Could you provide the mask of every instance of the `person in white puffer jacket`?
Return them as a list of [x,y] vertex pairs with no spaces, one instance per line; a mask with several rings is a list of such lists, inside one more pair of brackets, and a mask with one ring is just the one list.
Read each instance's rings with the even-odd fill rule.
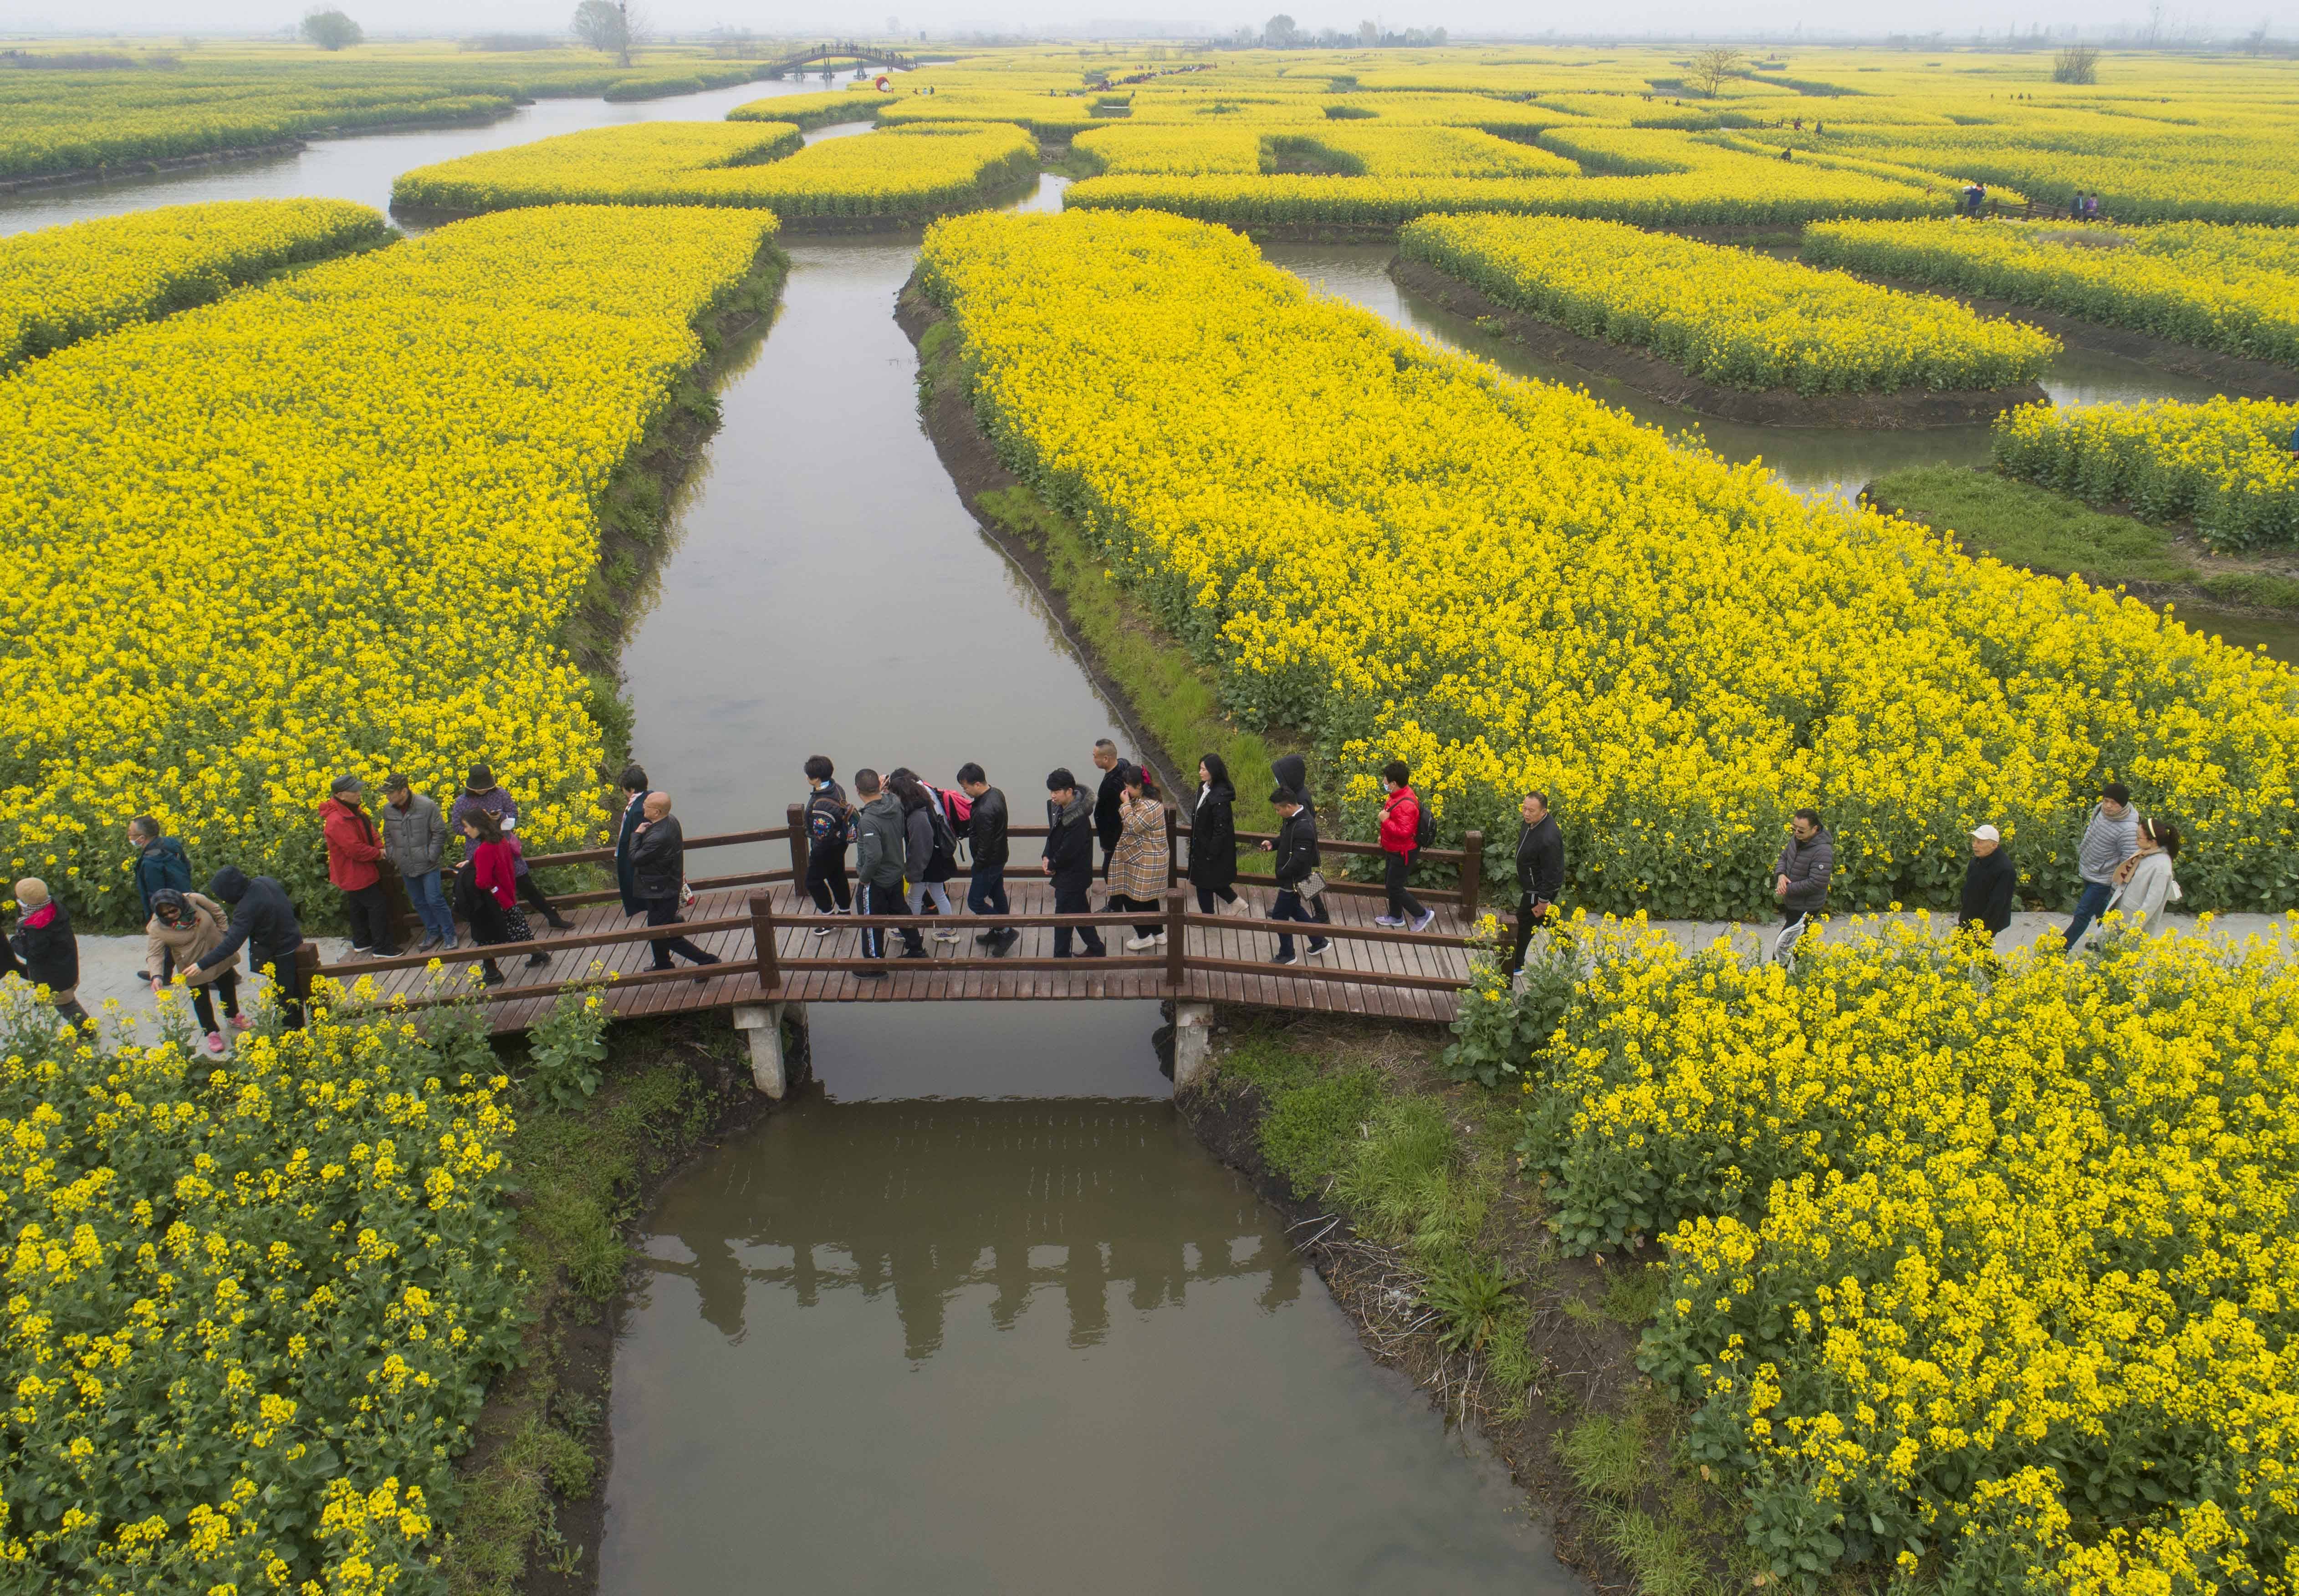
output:
[[2137,852],[2118,869],[2115,890],[2104,915],[2121,917],[2116,927],[2123,935],[2160,929],[2169,903],[2180,900],[2182,892],[2173,875],[2172,861],[2179,852],[2180,836],[2177,827],[2158,818],[2141,820],[2136,836]]

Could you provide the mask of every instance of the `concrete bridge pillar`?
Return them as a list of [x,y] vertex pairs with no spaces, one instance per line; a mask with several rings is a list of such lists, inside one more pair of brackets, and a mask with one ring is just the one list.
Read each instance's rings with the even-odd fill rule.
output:
[[1211,1033],[1214,1011],[1211,1004],[1176,1002],[1174,1011],[1174,1087],[1177,1096],[1201,1085],[1211,1070]]
[[798,1031],[806,1030],[806,1010],[803,1004],[779,1002],[759,1004],[737,1004],[732,1010],[734,1027],[747,1035],[754,1084],[759,1092],[778,1101],[785,1095],[788,1079],[782,1027],[786,1012]]

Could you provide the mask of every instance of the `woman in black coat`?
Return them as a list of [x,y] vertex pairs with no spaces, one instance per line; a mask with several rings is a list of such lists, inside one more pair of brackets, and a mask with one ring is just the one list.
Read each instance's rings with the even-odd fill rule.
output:
[[1241,901],[1232,886],[1237,875],[1237,849],[1233,811],[1234,792],[1224,760],[1216,753],[1207,753],[1198,769],[1201,786],[1192,810],[1188,879],[1196,887],[1199,913],[1214,914],[1216,897],[1233,913],[1249,916],[1249,907]]

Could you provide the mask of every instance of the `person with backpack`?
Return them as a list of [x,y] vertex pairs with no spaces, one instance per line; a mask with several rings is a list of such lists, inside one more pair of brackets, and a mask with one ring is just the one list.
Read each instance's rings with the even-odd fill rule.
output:
[[[1122,792],[1120,838],[1108,863],[1109,908],[1154,915],[1159,909],[1171,876],[1170,846],[1165,832],[1165,807],[1156,794],[1152,780],[1140,766],[1124,762],[1118,769]],[[1167,932],[1159,919],[1133,924],[1133,935],[1126,943],[1128,951],[1141,952],[1167,943]]]
[[[857,884],[853,912],[860,917],[905,913],[903,885],[908,847],[906,819],[900,799],[883,784],[876,770],[865,767],[855,771],[856,794],[863,801],[857,818]],[[883,957],[886,947],[884,930],[866,925],[861,933],[861,956],[873,960]],[[901,927],[905,958],[925,957],[924,949],[916,927]],[[886,971],[860,971],[861,979],[884,979]]]
[[[1010,854],[1008,802],[1000,790],[988,784],[983,766],[971,761],[959,768],[955,780],[969,800],[968,844],[974,867],[966,903],[970,914],[1005,916],[1011,912],[1004,879]],[[1020,931],[1005,927],[977,934],[976,941],[987,946],[992,953],[1002,953],[1020,940]]]
[[159,821],[150,815],[138,815],[128,823],[128,838],[136,853],[130,870],[143,913],[149,919],[156,893],[163,889],[188,892],[192,885],[191,869],[184,844],[175,836],[163,835]]
[[307,993],[297,955],[303,941],[297,915],[283,884],[270,877],[247,877],[238,868],[228,865],[215,871],[206,886],[207,895],[229,908],[230,917],[223,940],[203,952],[186,973],[187,984],[198,985],[212,979],[245,945],[252,971],[269,971],[278,996],[283,1025],[290,1030],[304,1027]]
[[52,897],[45,882],[37,878],[24,878],[15,883],[14,893],[19,910],[18,931],[12,940],[12,952],[27,981],[47,989],[48,1000],[58,1014],[76,1027],[94,1024],[93,1018],[77,1000],[76,991],[80,977],[79,959],[72,923],[63,906]]
[[[1094,876],[1094,807],[1067,768],[1057,768],[1047,777],[1049,831],[1041,864],[1054,890],[1054,913],[1064,915],[1091,913],[1089,889]],[[1095,927],[1076,927],[1084,957],[1103,958],[1108,952]],[[1072,958],[1072,928],[1066,926],[1055,928],[1053,958]]]
[[1222,911],[1250,919],[1251,908],[1236,892],[1237,847],[1233,813],[1234,788],[1222,756],[1208,752],[1199,763],[1200,789],[1191,811],[1188,879],[1195,889],[1199,913],[1214,914],[1216,899],[1224,906]]
[[201,958],[221,943],[228,933],[227,917],[220,905],[204,895],[164,887],[154,894],[153,910],[146,925],[146,961],[155,998],[170,985],[178,967],[184,970],[193,1008],[209,1054],[220,1057],[227,1051],[213,1001],[221,998],[225,1022],[237,1031],[247,1030],[250,1021],[241,1013],[237,1001],[237,957],[236,953],[204,981],[194,982],[190,974]]
[[637,894],[631,855],[643,816],[643,801],[652,786],[642,766],[633,762],[626,765],[618,781],[626,802],[618,827],[615,848],[615,866],[621,906],[627,918],[645,913],[645,902]]
[[[818,753],[805,761],[804,771],[810,786],[804,817],[808,833],[808,867],[804,885],[820,915],[850,914],[853,906],[846,867],[848,847],[855,836],[856,812],[834,777],[833,761]],[[831,934],[828,927],[816,927],[811,935],[820,938]]]
[[[1281,786],[1271,793],[1270,801],[1282,817],[1280,832],[1274,842],[1263,842],[1262,850],[1275,852],[1274,876],[1277,886],[1270,919],[1316,925],[1328,919],[1323,903],[1324,882],[1319,869],[1321,859],[1315,815],[1299,791]],[[1291,934],[1281,932],[1278,954],[1271,962],[1282,966],[1299,963]],[[1309,958],[1323,955],[1330,947],[1330,938],[1312,934],[1306,950]]]
[[1433,821],[1409,784],[1409,766],[1401,760],[1392,760],[1382,769],[1382,778],[1385,799],[1379,827],[1379,838],[1383,853],[1384,884],[1388,897],[1388,914],[1374,918],[1378,927],[1426,931],[1435,919],[1435,912],[1423,907],[1408,891],[1409,872],[1419,850],[1433,839]]
[[[944,884],[955,874],[956,835],[936,794],[912,770],[900,767],[890,774],[889,782],[903,812],[905,844],[905,876],[909,885],[907,905],[909,914],[923,914],[928,899],[934,903],[936,915],[954,918],[956,911]],[[938,928],[934,935],[937,942],[956,943],[961,939],[956,931]]]

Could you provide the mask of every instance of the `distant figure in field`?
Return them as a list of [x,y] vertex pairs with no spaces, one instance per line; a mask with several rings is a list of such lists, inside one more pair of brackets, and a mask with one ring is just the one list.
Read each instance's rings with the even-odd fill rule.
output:
[[436,948],[454,949],[459,943],[441,878],[448,833],[445,819],[435,800],[413,791],[409,777],[394,772],[386,778],[386,802],[380,813],[384,854],[398,872],[427,935],[415,951],[421,954]]
[[277,990],[284,1025],[290,1029],[303,1028],[307,993],[297,954],[303,944],[299,919],[283,884],[265,875],[249,878],[237,867],[226,865],[215,872],[207,885],[207,895],[229,908],[231,916],[224,940],[203,954],[185,977],[187,984],[203,984],[234,959],[243,945],[246,946],[251,970],[269,972]]
[[1202,758],[1198,769],[1201,787],[1191,812],[1188,879],[1195,888],[1199,912],[1215,914],[1216,899],[1225,906],[1223,911],[1249,918],[1251,910],[1233,888],[1237,874],[1237,844],[1233,813],[1234,788],[1222,755],[1209,752]]
[[[1088,889],[1093,877],[1093,808],[1068,769],[1058,767],[1047,777],[1049,832],[1041,865],[1054,888],[1054,913],[1067,915],[1091,912]],[[1104,957],[1107,951],[1096,927],[1078,927],[1077,935],[1084,957]],[[1057,927],[1054,936],[1054,958],[1072,958],[1072,927]]]
[[76,999],[80,970],[76,939],[69,915],[61,903],[54,900],[44,880],[26,877],[15,883],[14,893],[19,910],[18,930],[12,941],[12,950],[27,981],[46,989],[48,1000],[61,1016],[79,1027],[92,1024],[92,1018]]
[[2018,877],[2014,862],[2003,844],[1998,827],[1984,823],[1971,833],[1971,856],[1960,901],[1959,928],[1968,933],[1977,932],[1991,941],[2010,926]]
[[[646,903],[647,923],[650,927],[682,923],[679,910],[684,883],[683,828],[672,810],[672,799],[668,792],[654,791],[647,795],[632,856],[637,892]],[[683,936],[654,940],[652,943],[652,968],[658,971],[673,968],[675,953],[699,966],[714,966],[720,960]]]
[[220,904],[203,895],[165,887],[154,894],[152,913],[146,924],[146,962],[154,997],[168,988],[178,968],[184,972],[193,1007],[209,1054],[220,1057],[227,1049],[213,1002],[220,996],[226,1022],[236,1031],[246,1029],[250,1022],[240,1011],[237,998],[237,952],[199,981],[192,978],[199,960],[222,943],[228,933],[228,918]]
[[2122,783],[2110,782],[2101,788],[2101,799],[2088,819],[2079,847],[2078,865],[2082,888],[2063,942],[2071,953],[2079,947],[2086,932],[2106,909],[2116,890],[2121,866],[2137,852],[2139,818],[2131,804],[2129,791]]
[[1783,926],[1773,944],[1772,958],[1780,962],[1791,962],[1794,952],[1812,919],[1824,910],[1832,874],[1833,842],[1813,810],[1801,809],[1796,811],[1789,825],[1790,835],[1776,861],[1774,894],[1783,910]]

